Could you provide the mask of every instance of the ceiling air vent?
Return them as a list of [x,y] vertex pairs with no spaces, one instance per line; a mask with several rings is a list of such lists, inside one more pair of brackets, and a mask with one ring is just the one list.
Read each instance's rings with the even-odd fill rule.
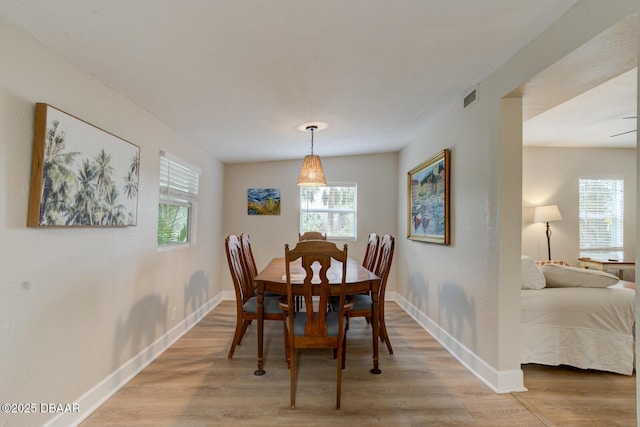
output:
[[464,99],[463,104],[464,104],[464,108],[466,108],[477,101],[477,89],[475,89],[467,95]]

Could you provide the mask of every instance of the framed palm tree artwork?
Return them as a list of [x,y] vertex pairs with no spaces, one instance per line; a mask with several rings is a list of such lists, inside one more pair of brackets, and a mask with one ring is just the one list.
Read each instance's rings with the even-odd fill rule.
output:
[[140,154],[139,147],[47,104],[37,102],[35,110],[35,125],[29,203],[27,223],[28,227],[112,227],[135,226],[137,222],[137,209]]

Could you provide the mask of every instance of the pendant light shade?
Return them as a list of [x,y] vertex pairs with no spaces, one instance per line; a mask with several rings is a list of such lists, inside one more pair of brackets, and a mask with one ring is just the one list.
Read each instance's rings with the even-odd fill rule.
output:
[[326,179],[319,156],[313,154],[313,137],[314,133],[317,129],[317,126],[309,126],[305,129],[311,133],[311,154],[305,156],[299,177],[297,182],[298,186],[326,186]]

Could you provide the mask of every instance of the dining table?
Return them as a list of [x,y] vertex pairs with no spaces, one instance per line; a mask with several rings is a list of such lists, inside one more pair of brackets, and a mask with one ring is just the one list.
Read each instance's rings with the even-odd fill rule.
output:
[[[354,259],[348,257],[346,273],[346,294],[354,294],[370,292],[372,299],[372,336],[373,368],[369,371],[374,374],[380,374],[378,354],[379,318],[379,290],[381,282],[381,278],[364,267]],[[257,294],[258,366],[254,374],[259,376],[265,374],[263,367],[263,340],[264,328],[263,305],[265,292],[287,295],[285,259],[281,257],[272,259],[267,265],[254,279]],[[332,259],[332,263],[327,273],[330,284],[331,295],[339,295],[342,276],[342,262]],[[304,277],[306,273],[301,264],[301,259],[290,262],[290,271],[291,277]],[[296,283],[292,280],[292,291],[294,295],[302,295],[303,287],[301,282]],[[319,282],[317,271],[311,282]]]

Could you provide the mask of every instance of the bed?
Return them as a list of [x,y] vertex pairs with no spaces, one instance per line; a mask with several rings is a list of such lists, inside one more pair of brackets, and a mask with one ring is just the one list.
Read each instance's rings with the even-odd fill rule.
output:
[[620,282],[617,277],[610,274],[567,266],[550,264],[540,267],[534,264],[537,272],[532,269],[531,262],[523,257],[523,279],[521,289],[521,364],[534,363],[549,365],[568,365],[584,369],[593,369],[631,375],[634,370],[634,340],[635,294],[632,284]]

